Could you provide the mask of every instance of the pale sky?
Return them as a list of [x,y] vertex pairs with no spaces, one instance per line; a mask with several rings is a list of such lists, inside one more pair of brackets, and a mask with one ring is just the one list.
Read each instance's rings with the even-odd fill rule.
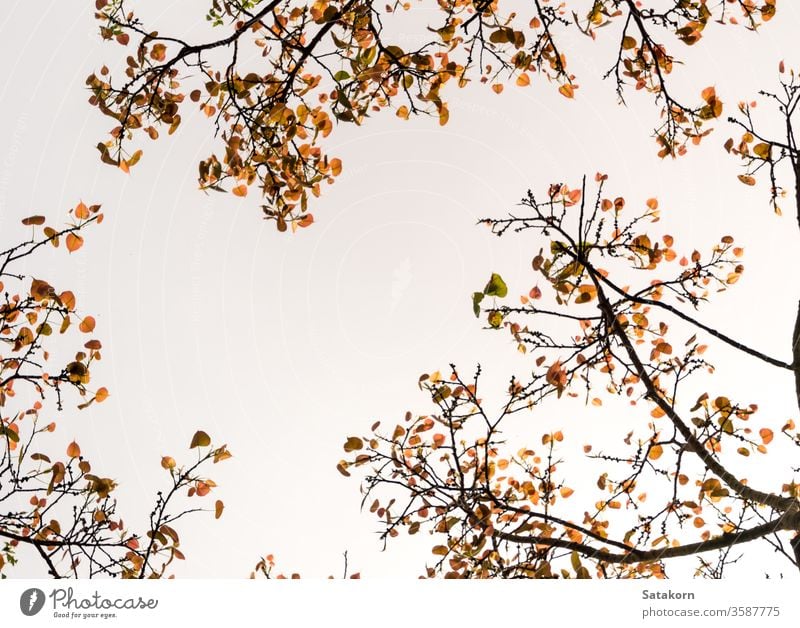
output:
[[[418,375],[457,363],[465,373],[481,362],[487,388],[500,401],[508,377],[529,367],[507,335],[483,330],[471,312],[470,293],[483,287],[492,271],[503,275],[512,295],[525,294],[536,281],[529,264],[541,243],[524,237],[496,239],[474,222],[510,211],[528,189],[541,190],[556,180],[578,185],[583,174],[609,173],[608,189],[633,201],[657,196],[663,209],[661,226],[685,250],[709,247],[728,232],[745,248],[745,275],[736,286],[703,309],[701,319],[767,352],[786,359],[797,300],[795,208],[786,202],[784,219],[771,214],[764,185],[748,188],[735,181],[740,165],[721,148],[733,131],[724,124],[682,160],[661,161],[650,133],[659,111],[648,99],[632,93],[628,109],[617,105],[612,84],[599,78],[611,64],[615,35],[593,45],[574,37],[570,64],[580,86],[575,101],[567,101],[539,77],[527,88],[508,87],[500,97],[479,84],[449,93],[450,123],[441,129],[435,119],[399,120],[386,111],[361,127],[338,126],[326,141],[326,151],[343,159],[344,173],[311,208],[317,224],[296,234],[280,234],[262,218],[257,199],[202,193],[196,187],[196,163],[212,151],[211,126],[199,115],[188,116],[175,136],[142,145],[145,155],[129,176],[100,163],[95,145],[105,138],[111,122],[88,104],[84,78],[123,49],[99,41],[89,2],[32,4],[16,0],[0,16],[0,58],[4,59],[0,101],[0,232],[6,245],[23,232],[18,220],[37,212],[57,222],[80,200],[104,204],[105,223],[87,231],[84,249],[68,257],[63,250],[36,256],[27,270],[77,294],[79,307],[97,318],[96,336],[104,342],[103,361],[93,368],[93,384],[108,386],[111,398],[80,413],[68,406],[56,434],[66,443],[76,437],[96,468],[120,481],[117,495],[127,523],[141,530],[154,493],[170,479],[158,464],[162,454],[188,460],[190,435],[200,427],[228,446],[235,457],[211,469],[226,510],[219,522],[210,514],[195,516],[181,528],[187,560],[175,573],[185,577],[245,577],[263,554],[274,553],[282,570],[316,577],[341,572],[343,551],[348,550],[350,566],[368,576],[418,576],[430,557],[431,537],[401,535],[382,553],[373,516],[360,510],[358,473],[346,480],[335,471],[346,435],[365,433],[374,420],[399,421],[407,410],[426,414],[431,405],[417,387]],[[687,64],[674,70],[673,85],[693,99],[711,83],[732,114],[735,102],[777,85],[778,60],[793,64],[800,9],[785,1],[759,35],[713,25],[699,46],[674,50]],[[714,390],[744,391],[774,425],[796,416],[791,378],[713,345]],[[580,445],[595,439],[624,437],[628,422],[647,421],[647,415],[604,413],[555,403],[547,406],[547,417],[575,439],[562,454],[580,469]],[[171,25],[189,38],[205,29],[204,13],[189,1],[173,2],[163,16],[149,6],[154,27],[167,34]],[[540,420],[517,428],[535,442],[547,427]]]

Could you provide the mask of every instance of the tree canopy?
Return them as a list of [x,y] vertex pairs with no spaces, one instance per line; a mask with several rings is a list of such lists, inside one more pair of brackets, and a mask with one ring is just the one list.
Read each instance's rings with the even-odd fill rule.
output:
[[[0,253],[0,338],[4,342],[0,361],[0,578],[26,554],[40,560],[46,574],[54,578],[107,576],[130,578],[163,577],[174,559],[184,560],[176,522],[187,514],[204,508],[179,506],[183,491],[198,500],[209,494],[216,483],[202,472],[207,462],[217,463],[231,456],[225,445],[213,447],[209,435],[197,430],[189,446],[197,451],[197,460],[181,466],[169,455],[160,460],[170,480],[156,493],[145,532],[137,532],[126,525],[114,494],[119,481],[95,469],[77,441],[54,443],[53,435],[61,421],[51,420],[53,412],[63,412],[66,399],[76,392],[81,400],[78,411],[108,399],[109,390],[92,382],[92,366],[102,359],[102,342],[94,337],[96,318],[78,310],[76,294],[67,289],[57,289],[45,280],[22,272],[19,267],[46,247],[64,245],[70,255],[83,247],[85,229],[104,220],[99,206],[79,203],[69,211],[69,223],[63,227],[46,226],[46,216],[34,215],[21,220],[30,235]],[[224,503],[218,499],[213,508],[216,518],[222,515]],[[77,350],[73,357],[64,351],[69,337]],[[88,339],[84,342],[74,336],[75,331]]]
[[[760,544],[800,569],[800,467],[795,463],[800,434],[792,416],[759,413],[757,385],[752,392],[728,385],[715,374],[714,361],[721,347],[774,370],[774,382],[790,383],[800,409],[800,307],[780,355],[728,329],[729,321],[705,318],[704,305],[738,291],[748,243],[722,226],[700,247],[687,246],[658,224],[671,199],[620,187],[601,170],[552,182],[532,177],[531,188],[508,214],[488,216],[479,223],[504,244],[523,238],[531,257],[529,282],[516,286],[502,268],[489,268],[463,300],[463,309],[527,360],[524,374],[511,374],[499,400],[484,388],[484,372],[499,365],[442,365],[418,377],[428,409],[345,436],[343,458],[329,470],[360,481],[364,507],[375,519],[384,544],[404,533],[427,541],[432,559],[419,570],[427,578],[663,578],[678,559],[692,559],[696,575],[721,577],[747,544]],[[776,15],[776,0],[533,0],[448,0],[384,3],[367,0],[209,0],[202,11],[207,27],[199,38],[165,30],[136,0],[94,0],[94,15],[105,46],[99,66],[85,81],[90,105],[113,122],[96,147],[103,163],[129,173],[146,156],[146,144],[177,132],[192,111],[200,113],[214,148],[193,168],[200,190],[252,198],[280,233],[312,227],[326,185],[333,184],[346,165],[326,148],[343,125],[365,127],[380,115],[429,117],[446,126],[454,91],[478,83],[498,96],[509,89],[553,89],[566,101],[581,99],[583,78],[574,71],[573,41],[583,37],[605,61],[608,98],[623,105],[638,91],[653,105],[648,118],[658,158],[679,158],[690,150],[720,150],[705,140],[715,127],[734,130],[723,149],[743,165],[738,178],[714,184],[751,186],[766,180],[772,213],[800,205],[800,158],[795,129],[800,90],[798,74],[780,61],[778,87],[731,107],[735,95],[719,94],[711,75],[692,76],[690,89],[676,87],[675,75],[689,46],[705,46],[710,29],[759,30]],[[79,202],[61,227],[36,214],[21,221],[30,234],[0,253],[0,505],[0,576],[6,576],[27,551],[54,577],[164,578],[184,556],[179,531],[186,516],[204,510],[220,518],[225,507],[206,468],[232,456],[203,430],[192,429],[190,462],[158,454],[166,481],[146,512],[122,513],[115,469],[96,470],[78,439],[57,440],[69,404],[86,411],[111,395],[93,379],[104,345],[95,335],[96,319],[78,308],[75,293],[30,273],[40,252],[54,246],[78,254],[87,230],[102,222],[101,206]],[[619,412],[612,444],[597,442],[595,426],[578,435],[557,423],[576,403],[583,418]],[[275,578],[275,559],[271,553],[256,563],[253,573]],[[753,459],[770,470],[769,477],[752,479]],[[541,430],[536,419],[546,414],[557,426]],[[784,268],[793,268],[792,251],[780,251]],[[571,462],[581,458],[584,471],[572,473]],[[132,516],[147,523],[128,526]]]
[[[382,3],[365,0],[294,2],[287,0],[212,0],[206,19],[213,28],[208,40],[193,42],[139,18],[131,0],[95,0],[102,38],[125,48],[86,80],[92,93],[90,103],[115,121],[108,140],[97,145],[103,161],[127,171],[142,158],[141,137],[157,140],[163,132],[173,133],[181,124],[187,106],[198,107],[208,118],[217,141],[215,151],[199,163],[199,187],[244,196],[256,186],[265,218],[275,220],[279,230],[312,224],[309,201],[342,172],[342,160],[325,152],[324,139],[341,123],[364,125],[382,109],[391,109],[401,119],[427,113],[445,125],[449,118],[447,93],[477,81],[499,93],[510,83],[522,88],[541,82],[551,83],[566,98],[574,98],[581,82],[569,69],[568,34],[572,31],[597,41],[608,61],[607,76],[622,103],[628,90],[646,90],[661,107],[660,118],[654,117],[654,134],[661,157],[678,155],[710,133],[708,122],[720,116],[723,108],[712,85],[697,87],[700,97],[687,103],[669,88],[669,76],[680,61],[674,50],[700,43],[707,28],[732,25],[754,30],[774,16],[776,2],[676,0],[651,6],[632,0],[502,2],[496,0]],[[410,29],[419,45],[403,45],[400,29]]]
[[[707,242],[707,251],[684,250],[672,235],[659,231],[660,201],[650,197],[638,208],[621,195],[610,193],[606,175],[600,173],[574,187],[554,183],[539,193],[529,192],[508,216],[482,220],[496,236],[529,238],[535,286],[515,299],[501,275],[493,272],[484,288],[471,296],[475,315],[484,317],[488,329],[510,334],[518,350],[531,357],[530,376],[512,379],[497,411],[484,398],[479,369],[469,378],[452,364],[449,373],[422,374],[419,386],[429,394],[434,408],[426,414],[406,413],[404,421],[386,428],[378,421],[366,435],[347,437],[338,470],[345,475],[363,467],[364,504],[380,519],[383,539],[426,531],[435,537],[428,577],[665,577],[671,559],[696,555],[696,574],[718,578],[737,558],[734,547],[758,540],[800,568],[800,468],[796,463],[800,437],[793,415],[800,406],[800,308],[781,355],[771,355],[757,348],[757,338],[731,338],[723,323],[703,322],[702,305],[734,287],[744,272],[744,247],[724,232]],[[800,193],[800,159],[794,127],[800,89],[797,74],[780,64],[779,91],[761,93],[770,113],[754,116],[755,102],[740,103],[740,114],[729,121],[744,134],[725,143],[726,150],[745,161],[740,181],[751,186],[761,170],[769,179],[772,208],[791,190],[795,203]],[[593,407],[610,402],[625,416],[616,447],[599,449],[592,443],[596,425],[577,448],[574,435],[559,429],[542,433],[540,441],[520,441],[518,421],[533,425],[542,414],[558,413],[558,405],[541,403],[553,396],[583,398],[588,421]],[[714,375],[711,355],[722,345],[735,350],[745,368],[755,360],[773,368],[775,381],[792,384],[798,405],[784,416],[759,416],[757,402],[762,386],[755,381],[752,390],[730,389]],[[569,475],[569,462],[582,454],[593,463],[594,483]],[[747,480],[754,467],[741,462],[755,456],[770,468],[768,483]],[[779,252],[789,265],[793,250]],[[760,129],[783,129],[775,135]]]

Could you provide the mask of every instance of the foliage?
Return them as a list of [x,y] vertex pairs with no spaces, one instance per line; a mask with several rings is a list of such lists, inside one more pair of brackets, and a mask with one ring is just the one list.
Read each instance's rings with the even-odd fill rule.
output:
[[[199,187],[244,196],[255,186],[264,200],[263,213],[282,231],[310,225],[309,196],[320,196],[322,184],[332,183],[342,170],[342,160],[325,154],[323,141],[338,123],[364,124],[382,109],[392,109],[401,119],[420,114],[435,115],[442,126],[449,120],[446,85],[464,87],[473,81],[487,84],[499,95],[508,82],[524,88],[536,80],[551,82],[566,99],[575,97],[579,80],[568,68],[570,34],[612,41],[606,77],[613,79],[620,102],[628,89],[648,91],[661,106],[661,117],[654,134],[661,157],[678,155],[710,133],[707,123],[721,115],[723,107],[712,86],[703,88],[699,102],[688,104],[668,87],[668,77],[679,60],[670,51],[678,45],[696,45],[713,25],[741,25],[753,31],[775,14],[776,0],[679,0],[645,3],[629,0],[596,0],[592,2],[540,0],[530,3],[493,0],[447,0],[385,4],[368,0],[317,0],[312,3],[287,0],[212,0],[207,16],[210,25],[225,32],[223,36],[192,44],[179,35],[163,34],[135,14],[132,0],[95,0],[102,39],[122,45],[124,52],[87,78],[91,104],[115,121],[108,140],[97,145],[103,161],[127,171],[141,159],[142,148],[128,148],[145,134],[154,141],[166,130],[170,135],[181,125],[189,99],[213,123],[220,147],[199,165]],[[396,30],[410,28],[418,45],[403,45]]]
[[[45,216],[30,216],[21,222],[33,230],[28,239],[0,253],[0,338],[4,346],[0,360],[0,559],[0,574],[3,578],[20,559],[21,548],[33,548],[51,577],[119,576],[129,578],[162,577],[173,559],[184,559],[174,522],[200,507],[176,509],[179,492],[187,491],[189,497],[207,495],[216,484],[201,471],[208,461],[217,462],[231,456],[225,446],[214,447],[208,435],[198,430],[190,446],[199,450],[196,461],[181,467],[168,455],[160,462],[171,478],[163,491],[158,491],[145,533],[139,534],[125,526],[113,494],[119,482],[94,468],[76,441],[55,443],[51,437],[58,427],[50,415],[63,409],[64,396],[75,390],[83,401],[77,407],[82,410],[109,397],[108,389],[92,384],[92,366],[101,359],[102,342],[92,336],[96,325],[94,317],[80,313],[73,291],[59,290],[43,279],[24,275],[16,268],[45,247],[65,245],[70,254],[83,246],[85,228],[103,219],[99,206],[80,203],[70,211],[71,222],[63,229],[45,225]],[[88,338],[72,358],[58,358],[75,329]],[[222,515],[222,501],[216,501],[215,516]],[[55,397],[55,409],[46,405],[49,397]]]
[[[759,416],[747,390],[725,390],[707,359],[709,344],[722,344],[781,373],[791,374],[800,408],[800,307],[787,360],[768,354],[702,321],[698,310],[717,293],[732,289],[744,272],[743,249],[727,234],[709,242],[708,251],[682,250],[671,235],[658,232],[659,202],[648,198],[637,210],[625,197],[607,193],[607,176],[598,173],[591,185],[552,184],[541,197],[529,192],[513,215],[482,220],[496,236],[523,235],[530,237],[536,286],[520,296],[519,304],[507,303],[509,288],[498,273],[493,273],[484,289],[471,295],[476,316],[485,315],[488,329],[505,331],[530,361],[530,377],[513,379],[498,411],[484,402],[479,370],[467,379],[452,364],[449,378],[438,372],[421,376],[419,386],[429,394],[435,409],[384,429],[378,421],[367,435],[348,437],[338,469],[343,475],[364,467],[364,501],[381,522],[383,539],[426,531],[435,537],[428,577],[665,577],[669,560],[696,555],[698,574],[718,578],[734,559],[733,547],[760,540],[800,568],[800,467],[792,466],[800,440],[795,420]],[[569,474],[568,435],[559,429],[545,432],[536,444],[508,436],[521,428],[512,421],[530,409],[532,420],[548,412],[542,401],[581,398],[589,408],[609,402],[626,413],[617,448],[599,449],[589,441],[582,452],[597,471],[593,486]],[[739,105],[745,119],[730,121],[745,131],[740,143],[727,142],[726,149],[744,159],[746,183],[762,168],[770,174],[772,205],[786,193],[777,183],[781,162],[788,162],[796,196],[800,191],[800,158],[793,126],[799,92],[796,75],[780,66],[782,93],[765,95],[776,104],[783,136],[765,136],[752,117],[753,104]],[[762,487],[744,477],[753,467],[741,463],[758,455],[771,472]]]

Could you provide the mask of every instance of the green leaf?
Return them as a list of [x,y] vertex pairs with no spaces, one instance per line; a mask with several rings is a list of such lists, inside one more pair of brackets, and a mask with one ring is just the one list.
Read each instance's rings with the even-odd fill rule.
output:
[[580,557],[577,551],[573,551],[571,555],[571,564],[573,568],[576,572],[581,568],[581,564]]
[[491,327],[497,329],[502,325],[503,317],[502,313],[496,310],[494,310],[489,313],[488,317],[488,321]]
[[477,319],[480,315],[480,304],[483,299],[484,295],[482,292],[476,292],[472,294],[473,311]]
[[493,273],[489,281],[484,289],[484,294],[488,296],[496,296],[502,298],[506,296],[508,292],[507,286],[500,275]]
[[18,443],[20,439],[18,434],[14,431],[1,424],[0,425],[0,435],[7,437],[12,442]]

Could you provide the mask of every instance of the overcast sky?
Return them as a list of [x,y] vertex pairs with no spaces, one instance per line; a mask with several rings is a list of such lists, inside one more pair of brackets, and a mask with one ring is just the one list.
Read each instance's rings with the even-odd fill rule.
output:
[[[317,576],[341,572],[341,552],[349,550],[350,565],[370,576],[420,575],[432,544],[427,537],[400,538],[382,553],[373,516],[359,511],[358,478],[343,479],[335,470],[346,435],[364,433],[374,420],[398,421],[407,410],[425,414],[430,407],[417,387],[418,376],[455,362],[467,370],[480,361],[498,400],[509,376],[530,368],[506,335],[483,330],[471,313],[470,294],[482,288],[491,272],[502,273],[513,295],[526,293],[536,282],[529,265],[540,244],[524,237],[496,239],[474,222],[512,209],[528,188],[542,190],[554,180],[578,184],[583,173],[607,172],[610,192],[639,202],[657,196],[663,209],[662,227],[686,250],[709,247],[727,232],[746,248],[746,272],[735,288],[704,310],[705,320],[765,351],[787,359],[798,288],[794,277],[797,232],[789,202],[783,220],[771,215],[764,186],[748,188],[735,181],[739,165],[720,148],[731,132],[723,125],[685,158],[662,162],[650,134],[659,110],[646,99],[633,94],[629,108],[617,106],[612,84],[599,80],[612,61],[614,35],[593,45],[572,37],[571,67],[581,86],[575,101],[567,101],[539,77],[526,89],[508,87],[500,97],[479,84],[450,94],[450,123],[441,129],[435,119],[399,120],[387,112],[362,127],[338,126],[325,143],[329,153],[343,158],[344,173],[313,206],[317,224],[294,235],[280,234],[262,218],[255,196],[205,195],[196,188],[196,162],[212,152],[211,126],[199,116],[188,116],[175,136],[143,145],[145,155],[129,176],[100,163],[95,145],[106,137],[111,121],[88,106],[84,78],[123,48],[99,42],[89,2],[29,3],[8,1],[0,19],[3,78],[0,87],[0,233],[6,246],[23,233],[18,219],[38,212],[57,222],[80,200],[104,205],[106,221],[87,232],[84,249],[68,258],[65,251],[36,256],[26,270],[76,293],[81,311],[94,314],[104,351],[92,379],[112,391],[109,400],[82,413],[70,408],[59,421],[61,439],[78,438],[95,467],[120,481],[121,510],[132,527],[142,524],[154,492],[169,480],[158,464],[162,454],[187,459],[190,435],[202,427],[236,456],[212,471],[227,509],[221,519],[198,515],[182,528],[187,561],[177,572],[184,577],[245,577],[261,554],[274,553],[282,569]],[[793,64],[800,13],[790,2],[780,3],[777,17],[758,35],[712,25],[700,46],[677,50],[687,65],[675,69],[675,87],[693,98],[710,83],[728,106],[776,84],[778,60]],[[790,379],[721,349],[714,355],[719,389],[742,390],[779,426],[795,413]],[[170,24],[191,40],[206,27],[198,2],[176,2],[150,26],[167,34]],[[588,424],[574,405],[568,418],[554,404],[550,415],[576,434],[575,448],[609,431],[601,413]],[[532,425],[531,440],[543,431]]]

